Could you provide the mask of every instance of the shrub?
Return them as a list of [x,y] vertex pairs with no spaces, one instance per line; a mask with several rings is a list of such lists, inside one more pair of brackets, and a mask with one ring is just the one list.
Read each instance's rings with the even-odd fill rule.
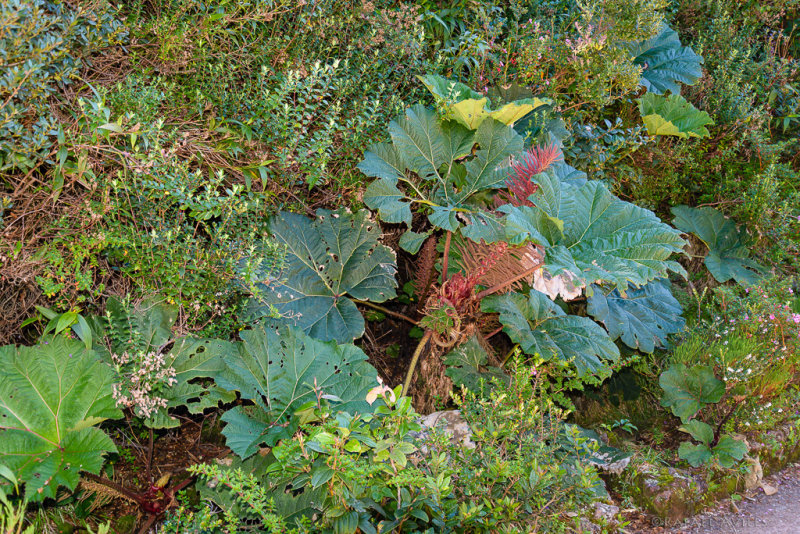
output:
[[[353,532],[358,528],[364,531],[418,532],[433,528],[438,532],[484,532],[565,529],[560,515],[605,493],[590,459],[598,444],[559,422],[563,415],[531,380],[532,368],[521,368],[509,386],[499,386],[485,398],[472,393],[458,400],[472,429],[475,448],[470,449],[434,429],[423,440],[409,398],[396,398],[399,388],[393,392],[385,388],[374,412],[361,415],[334,414],[322,391],[295,414],[304,422],[295,436],[282,440],[267,455],[257,455],[248,460],[199,465],[190,469],[202,478],[201,495],[223,509],[216,532],[246,529],[247,520],[271,532],[323,532],[330,528]],[[185,526],[196,520],[187,513],[175,515],[169,524]],[[317,513],[314,525],[295,523],[296,518]],[[295,497],[286,497],[289,487]]]
[[106,0],[98,0],[75,7],[66,3],[44,0],[11,0],[0,5],[0,49],[4,50],[2,73],[0,79],[0,175],[20,170],[24,172],[39,165],[49,153],[55,141],[54,134],[59,122],[50,107],[50,98],[58,95],[59,90],[72,83],[78,76],[91,54],[124,38],[126,30],[115,18],[116,12]]

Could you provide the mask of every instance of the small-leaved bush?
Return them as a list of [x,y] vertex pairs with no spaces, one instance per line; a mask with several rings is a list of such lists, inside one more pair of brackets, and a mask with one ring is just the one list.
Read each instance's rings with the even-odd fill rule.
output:
[[[334,414],[335,405],[326,401],[323,392],[296,413],[302,422],[298,433],[248,460],[199,465],[190,469],[202,479],[201,495],[223,509],[215,517],[208,512],[179,512],[167,523],[174,528],[196,525],[202,516],[213,532],[239,532],[254,524],[270,532],[323,532],[330,528],[341,531],[448,532],[493,532],[542,530],[563,531],[561,513],[585,505],[605,492],[590,458],[598,445],[560,422],[563,415],[531,380],[531,368],[521,367],[509,386],[496,385],[486,396],[470,393],[458,399],[475,441],[471,448],[436,429],[423,432],[408,397],[397,398],[401,390],[382,389],[373,412],[360,415]],[[314,526],[293,519],[316,513]],[[289,487],[296,497],[287,500],[285,492]],[[276,523],[276,514],[285,521]]]
[[0,176],[19,170],[26,172],[39,165],[42,159],[48,155],[54,143],[59,120],[50,107],[50,98],[58,96],[61,89],[75,81],[91,55],[101,49],[121,42],[128,32],[116,17],[116,9],[104,0],[99,0],[76,6],[62,2],[42,0],[12,0],[0,6],[0,48],[4,51],[0,66]]

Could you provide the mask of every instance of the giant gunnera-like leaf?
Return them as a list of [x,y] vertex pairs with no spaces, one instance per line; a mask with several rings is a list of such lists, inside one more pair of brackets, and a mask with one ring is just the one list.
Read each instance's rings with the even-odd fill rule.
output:
[[499,319],[505,333],[529,355],[537,354],[546,360],[557,359],[563,361],[572,361],[580,377],[603,374],[608,371],[608,362],[618,361],[620,351],[600,325],[588,318],[568,315],[544,294],[532,289],[527,296],[519,293],[509,293],[485,297],[480,305],[483,312],[490,313],[499,313]]
[[632,43],[626,45],[629,51],[634,58],[634,63],[642,68],[642,75],[640,84],[646,88],[648,92],[662,94],[668,91],[674,94],[680,94],[680,82],[693,86],[702,75],[702,58],[690,48],[681,46],[678,34],[664,23],[659,34],[652,38]]
[[685,321],[682,316],[682,308],[671,292],[667,281],[662,279],[651,282],[640,288],[629,289],[624,298],[617,289],[607,294],[600,288],[596,288],[588,299],[587,313],[598,321],[603,323],[613,340],[620,338],[629,347],[651,354],[656,347],[664,345],[669,334],[680,332],[685,327]]
[[477,335],[474,335],[445,356],[444,362],[447,367],[446,375],[452,379],[455,385],[464,387],[473,391],[479,391],[482,382],[486,388],[492,387],[492,378],[507,384],[510,382],[510,377],[499,368],[494,366],[488,366],[489,357],[487,352],[478,339]]
[[507,103],[496,109],[491,109],[488,98],[474,91],[464,84],[459,82],[449,80],[437,75],[432,74],[417,77],[432,94],[438,103],[446,109],[448,117],[471,130],[476,130],[486,118],[491,118],[510,126],[538,108],[552,104],[550,99],[526,98]]
[[316,220],[298,214],[282,212],[272,219],[270,227],[274,240],[286,246],[285,267],[271,279],[257,285],[261,292],[249,303],[248,314],[250,320],[269,316],[272,306],[281,314],[281,323],[297,326],[316,339],[349,342],[364,335],[364,318],[350,298],[382,302],[396,297],[396,257],[391,249],[379,243],[380,227],[368,219],[366,210],[353,213],[341,209],[337,211],[318,210]]
[[624,292],[630,284],[642,286],[655,279],[665,277],[668,270],[685,275],[685,270],[675,261],[669,259],[672,254],[681,252],[685,244],[678,231],[663,222],[652,212],[616,197],[599,181],[562,179],[553,167],[533,177],[539,189],[529,197],[534,207],[504,205],[499,211],[506,213],[505,228],[507,241],[513,245],[520,245],[528,241],[545,246],[545,267],[552,277],[566,271],[572,273],[575,285],[601,283],[610,288],[617,288]]
[[334,410],[365,413],[370,408],[366,400],[368,391],[378,385],[377,374],[362,350],[351,344],[338,345],[334,342],[324,342],[310,337],[297,328],[289,327],[274,328],[259,326],[241,334],[242,340],[236,353],[225,358],[226,367],[216,378],[217,384],[230,391],[238,391],[242,399],[252,402],[253,406],[238,406],[225,413],[222,418],[226,425],[222,432],[226,437],[227,444],[239,457],[246,458],[257,452],[261,445],[272,446],[280,439],[291,437],[297,421],[291,417],[298,408],[307,402],[317,400],[317,391],[332,402]]
[[674,415],[680,418],[683,423],[687,423],[705,404],[716,403],[720,401],[725,392],[725,383],[716,378],[711,367],[702,365],[696,365],[690,368],[683,364],[673,364],[660,375],[659,382],[664,392],[661,402],[662,407],[669,407]]
[[673,224],[682,231],[693,234],[705,243],[709,250],[704,263],[717,282],[723,283],[733,279],[740,284],[752,285],[758,281],[766,270],[763,266],[750,258],[749,247],[752,241],[744,229],[739,229],[733,221],[725,217],[723,213],[711,207],[693,208],[686,206],[678,206],[671,209],[674,216]]
[[161,407],[149,418],[145,422],[146,426],[154,428],[173,428],[179,426],[179,420],[168,413],[177,407],[186,407],[190,413],[197,414],[226,402],[235,401],[235,395],[219,387],[209,380],[215,377],[225,368],[224,359],[229,355],[236,353],[236,346],[226,341],[187,337],[177,340],[169,353],[165,355],[166,364],[175,370],[175,384],[161,392],[160,396],[167,401],[167,407]]
[[90,318],[97,342],[93,348],[107,364],[113,365],[112,354],[121,354],[126,352],[161,353],[167,345],[172,347],[164,356],[164,367],[175,369],[174,384],[160,390],[158,396],[166,401],[166,407],[159,406],[151,416],[144,421],[145,426],[152,428],[173,428],[179,426],[179,420],[169,413],[177,408],[185,407],[192,413],[200,413],[204,410],[236,399],[234,395],[218,387],[211,381],[223,368],[223,357],[236,350],[234,345],[225,341],[184,337],[174,340],[172,329],[178,315],[178,307],[162,303],[144,302],[136,306],[126,305],[111,297],[107,301],[107,316]]
[[715,124],[708,113],[697,109],[679,94],[672,94],[668,96],[659,95],[652,93],[647,93],[638,100],[640,113],[650,135],[675,136],[685,139],[691,137],[701,138],[711,136],[706,126]]
[[98,475],[103,465],[105,453],[116,452],[114,442],[97,425],[107,419],[116,419],[123,416],[112,397],[112,369],[100,360],[94,351],[85,349],[84,344],[60,336],[31,347],[0,346],[0,464],[10,468],[25,485],[26,497],[33,500],[55,497],[60,486],[73,490],[78,485],[81,470]]
[[[504,239],[503,224],[479,197],[479,193],[504,186],[511,156],[523,150],[523,140],[514,129],[499,121],[489,117],[482,121],[475,131],[453,121],[441,121],[433,110],[418,105],[409,108],[389,124],[391,143],[382,143],[370,147],[358,167],[366,176],[378,178],[367,187],[363,200],[370,209],[377,210],[381,220],[390,223],[404,223],[411,230],[412,212],[422,210],[433,227],[453,232],[460,231],[463,236],[477,242],[493,243]],[[401,236],[399,246],[415,254],[428,234],[409,231]]]

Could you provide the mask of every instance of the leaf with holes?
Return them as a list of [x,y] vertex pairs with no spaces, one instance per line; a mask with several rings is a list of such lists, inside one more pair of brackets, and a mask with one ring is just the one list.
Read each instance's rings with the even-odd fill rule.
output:
[[364,318],[350,298],[380,302],[396,297],[396,261],[394,251],[379,243],[380,227],[368,219],[366,211],[351,213],[341,209],[335,212],[319,209],[316,220],[292,213],[282,212],[271,220],[270,229],[276,241],[285,245],[287,249],[285,268],[272,279],[257,286],[262,292],[250,302],[247,314],[251,320],[268,316],[272,305],[282,316],[279,322],[297,326],[317,339],[348,342],[364,334]]
[[490,296],[483,299],[480,309],[487,313],[499,313],[499,319],[504,331],[514,343],[518,343],[526,354],[537,354],[545,360],[555,359],[566,362],[572,361],[580,377],[587,377],[593,375],[601,376],[609,372],[608,363],[617,361],[619,357],[619,350],[600,326],[590,319],[583,317],[568,315],[545,295],[535,290],[531,290],[527,296],[517,293]]
[[652,93],[646,93],[642,98],[638,99],[640,113],[650,135],[663,135],[674,136],[686,139],[690,137],[702,138],[711,136],[706,126],[715,124],[708,113],[699,110],[677,93],[667,96],[659,95]]
[[702,57],[696,54],[691,48],[682,46],[676,32],[664,24],[658,34],[652,38],[632,43],[626,45],[633,58],[634,64],[642,68],[642,75],[640,84],[646,88],[648,92],[662,94],[668,91],[674,94],[680,94],[680,82],[693,86],[702,75]]
[[7,465],[25,485],[26,497],[36,501],[55,497],[60,486],[75,490],[82,470],[98,475],[104,463],[104,455],[117,450],[110,438],[96,426],[104,420],[122,418],[122,412],[116,408],[112,395],[112,369],[81,343],[58,336],[47,342],[30,347],[0,346],[0,387],[0,465]]
[[734,279],[738,284],[754,285],[766,271],[764,267],[749,257],[752,240],[744,229],[739,229],[733,221],[725,217],[723,213],[711,207],[693,208],[686,206],[678,206],[671,209],[675,217],[673,224],[679,229],[688,233],[692,233],[705,243],[709,250],[704,263],[714,278],[721,283]]
[[246,458],[257,452],[261,445],[272,446],[280,439],[291,437],[298,423],[292,416],[297,408],[305,403],[316,399],[315,390],[341,399],[333,404],[334,410],[364,413],[370,409],[366,399],[368,391],[378,386],[377,373],[369,363],[363,351],[354,345],[319,341],[292,327],[271,328],[258,327],[241,333],[242,340],[235,355],[225,357],[225,369],[215,378],[218,385],[230,391],[238,391],[241,398],[252,402],[254,406],[238,406],[225,413],[222,418],[226,425],[222,432],[226,436],[227,444],[239,457]]
[[167,408],[159,408],[155,414],[145,421],[146,426],[154,428],[174,428],[179,426],[180,421],[168,413],[179,407],[185,407],[193,414],[201,413],[206,409],[215,407],[222,403],[235,401],[235,395],[217,386],[211,381],[201,379],[212,379],[225,369],[224,360],[238,351],[234,343],[217,340],[199,339],[187,337],[176,341],[174,346],[165,357],[166,364],[176,370],[175,383],[160,394],[167,402]]
[[685,325],[680,304],[671,293],[666,280],[660,279],[649,283],[642,287],[628,290],[624,298],[617,289],[606,295],[601,288],[596,288],[588,299],[587,313],[604,324],[613,340],[620,338],[627,346],[651,354],[657,346],[663,346],[669,334],[680,332]]

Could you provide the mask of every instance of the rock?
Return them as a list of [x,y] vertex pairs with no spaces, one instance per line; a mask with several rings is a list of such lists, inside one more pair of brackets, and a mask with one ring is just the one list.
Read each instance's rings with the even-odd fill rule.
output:
[[707,489],[701,481],[696,480],[687,474],[673,468],[665,470],[654,468],[648,471],[642,471],[639,480],[639,486],[641,490],[639,496],[639,504],[660,518],[671,523],[676,523],[695,514],[698,504]]
[[620,513],[620,508],[616,506],[600,502],[596,502],[593,504],[594,508],[593,519],[598,522],[603,522],[610,525],[616,523],[616,516]]
[[607,474],[618,475],[629,465],[632,455],[623,453],[617,449],[609,447],[603,447],[593,455],[592,460],[595,466],[602,472]]
[[455,443],[460,443],[467,448],[475,448],[475,444],[471,439],[472,431],[467,422],[461,415],[460,410],[447,410],[433,413],[423,417],[419,422],[423,426],[429,429],[436,428],[442,428],[445,432],[451,436],[451,441]]
[[778,489],[768,484],[762,482],[760,485],[765,494],[765,495],[770,496],[776,494],[778,491]]
[[745,473],[744,480],[745,488],[747,491],[752,490],[760,486],[763,478],[763,470],[759,459],[757,458],[747,458],[746,461],[750,466],[746,475]]
[[[590,521],[584,517],[579,518],[579,532],[582,534],[592,534],[600,532],[600,527]],[[574,530],[570,530],[570,532],[575,532]]]

